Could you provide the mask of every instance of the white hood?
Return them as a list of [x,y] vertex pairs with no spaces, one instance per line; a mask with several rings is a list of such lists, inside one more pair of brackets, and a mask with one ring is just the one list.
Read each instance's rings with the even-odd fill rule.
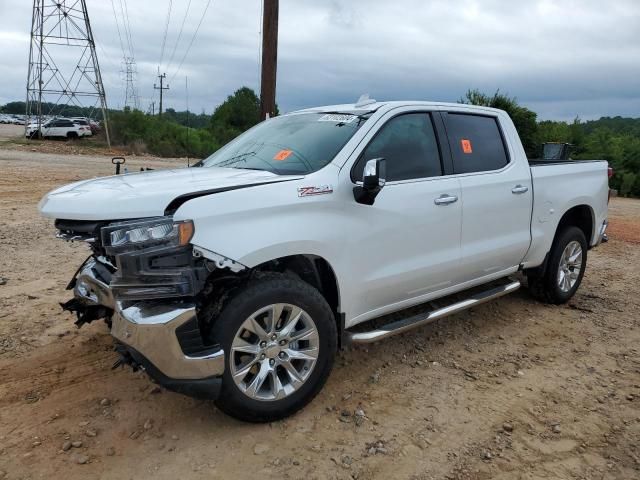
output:
[[82,181],[66,185],[48,193],[39,203],[39,211],[46,217],[73,220],[116,220],[164,215],[165,209],[171,201],[180,196],[213,190],[290,180],[302,177],[277,175],[269,172],[215,167],[197,167],[172,170],[160,170],[105,177]]

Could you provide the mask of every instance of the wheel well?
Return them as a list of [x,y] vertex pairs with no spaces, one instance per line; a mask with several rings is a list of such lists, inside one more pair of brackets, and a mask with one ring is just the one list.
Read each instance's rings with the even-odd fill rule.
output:
[[[318,290],[323,296],[333,312],[339,334],[339,341],[341,341],[343,330],[343,318],[339,311],[339,291],[336,276],[331,266],[324,258],[314,255],[292,255],[268,261],[253,268],[236,273],[223,269],[216,269],[210,274],[202,291],[199,295],[199,303],[201,307],[201,330],[205,332],[209,330],[226,303],[236,289],[240,287],[253,276],[258,275],[262,272],[275,272],[295,275]],[[215,302],[207,301],[207,299],[215,298]]]
[[[552,246],[554,245],[558,236],[563,229],[569,226],[574,226],[580,228],[583,232],[586,238],[588,247],[590,246],[593,230],[593,216],[590,207],[586,205],[578,205],[568,210],[562,217],[559,222],[554,235]],[[543,262],[540,266],[527,269],[526,271],[527,275],[536,276],[540,276],[545,274],[547,270],[547,265],[551,250],[551,248],[547,253]]]
[[583,232],[587,241],[587,245],[590,246],[593,232],[593,217],[590,206],[585,205],[581,205],[570,208],[562,217],[555,232],[554,240],[565,227],[570,226],[575,226],[581,229]]
[[293,256],[282,257],[265,263],[255,267],[255,270],[262,271],[274,271],[284,273],[291,273],[295,275],[318,290],[324,297],[337,318],[339,309],[339,293],[337,281],[335,274],[331,266],[324,258],[314,255],[291,255]]

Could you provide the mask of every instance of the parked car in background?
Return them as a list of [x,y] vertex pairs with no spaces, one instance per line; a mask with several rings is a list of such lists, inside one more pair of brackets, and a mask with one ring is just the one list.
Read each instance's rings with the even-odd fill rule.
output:
[[31,123],[28,127],[26,133],[27,138],[41,137],[42,138],[52,137],[74,139],[85,135],[86,131],[83,129],[88,128],[77,124],[68,119],[62,118],[57,118],[44,123],[38,132],[38,123]]
[[608,211],[608,166],[606,161],[572,161],[538,162],[528,160],[512,120],[504,111],[477,106],[423,102],[378,102],[363,98],[359,103],[314,108],[279,116],[258,124],[192,168],[148,172],[80,181],[51,191],[38,205],[42,214],[55,220],[59,238],[86,242],[92,252],[68,286],[75,294],[63,307],[78,314],[78,326],[105,317],[124,363],[140,366],[168,389],[215,399],[219,408],[233,416],[248,421],[274,421],[299,410],[320,391],[332,368],[339,344],[375,342],[518,290],[525,275],[531,294],[550,304],[563,304],[573,297],[585,274],[588,252],[604,240]]
[[98,133],[101,129],[101,125],[99,121],[91,119],[90,118],[89,122],[92,133],[94,134]]
[[75,124],[79,126],[80,128],[80,135],[78,135],[82,137],[86,136],[90,136],[93,134],[91,128],[90,124],[88,120],[83,118],[71,118],[70,120]]

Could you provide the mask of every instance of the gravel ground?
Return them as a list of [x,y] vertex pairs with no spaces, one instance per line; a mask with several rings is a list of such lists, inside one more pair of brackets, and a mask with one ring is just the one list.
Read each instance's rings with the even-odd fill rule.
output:
[[[568,306],[546,306],[531,299],[526,290],[367,348],[357,347],[341,353],[327,386],[309,406],[288,420],[264,425],[243,424],[221,414],[211,403],[191,399],[156,388],[143,373],[110,368],[116,358],[111,339],[102,321],[76,330],[72,317],[57,306],[70,295],[63,288],[87,253],[85,246],[55,240],[52,222],[37,215],[36,204],[46,191],[63,183],[113,172],[108,157],[33,153],[19,150],[0,150],[0,439],[0,478],[209,479],[213,478],[344,479],[640,479],[640,200],[611,199],[611,242],[591,251],[583,285]],[[129,168],[181,166],[185,161],[131,158]]]

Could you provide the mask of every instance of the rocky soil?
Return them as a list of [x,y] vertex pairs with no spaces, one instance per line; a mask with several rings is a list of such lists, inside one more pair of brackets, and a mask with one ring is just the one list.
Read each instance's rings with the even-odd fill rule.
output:
[[[113,172],[108,157],[34,153],[26,147],[0,151],[0,479],[143,479],[267,478],[290,479],[640,479],[640,200],[613,199],[611,205],[611,242],[589,252],[589,266],[581,289],[567,306],[547,306],[532,300],[525,288],[507,297],[367,348],[354,348],[341,353],[329,382],[312,404],[288,420],[264,425],[244,424],[222,415],[212,404],[169,393],[154,385],[143,373],[110,368],[116,358],[106,326],[97,322],[77,330],[70,315],[61,311],[58,302],[69,298],[63,288],[87,253],[84,246],[55,240],[52,222],[38,216],[36,206],[43,193],[60,184]],[[129,168],[182,166],[184,161],[135,158],[128,161]]]

